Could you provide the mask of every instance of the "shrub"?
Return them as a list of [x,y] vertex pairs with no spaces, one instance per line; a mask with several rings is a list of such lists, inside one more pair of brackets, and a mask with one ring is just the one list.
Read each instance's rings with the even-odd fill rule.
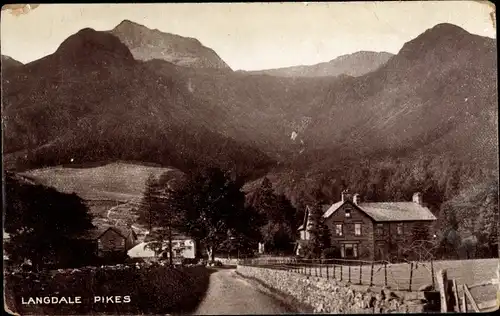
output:
[[329,247],[331,248],[327,248],[322,251],[322,258],[325,259],[331,259],[340,258],[341,254],[339,248],[335,247]]
[[[174,268],[158,264],[147,264],[121,265],[100,268],[92,267],[63,270],[50,273],[10,273],[5,275],[5,293],[6,307],[12,312],[23,315],[56,315],[116,314],[120,315],[189,313],[200,301],[208,287],[209,270],[204,267],[188,267]],[[22,304],[21,297],[45,297],[47,293],[55,293],[59,297],[69,297],[82,296],[82,304],[51,304],[47,305],[39,304]],[[130,296],[132,302],[125,304],[93,304],[93,296]]]

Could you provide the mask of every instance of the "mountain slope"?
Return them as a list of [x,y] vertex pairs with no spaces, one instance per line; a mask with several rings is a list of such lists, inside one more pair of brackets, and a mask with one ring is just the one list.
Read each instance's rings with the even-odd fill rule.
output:
[[[249,166],[269,161],[262,151],[283,163],[305,169],[327,168],[341,159],[367,157],[379,154],[395,156],[432,153],[460,157],[473,163],[480,163],[496,169],[497,128],[496,45],[494,40],[471,34],[454,25],[441,24],[427,31],[408,43],[383,66],[374,71],[358,77],[347,76],[308,78],[289,78],[227,71],[223,69],[182,67],[163,60],[136,61],[127,49],[117,38],[106,32],[94,32],[100,39],[85,38],[80,32],[53,55],[27,65],[7,79],[5,102],[7,117],[6,149],[11,153],[33,148],[48,156],[69,158],[77,151],[82,159],[111,156],[123,159],[145,160],[157,157],[155,162],[181,164],[206,163],[205,159]],[[72,41],[79,44],[72,49],[68,48]],[[212,148],[205,144],[218,144],[222,147]],[[127,148],[142,148],[135,152]],[[232,152],[225,153],[226,145]]]
[[454,25],[441,24],[425,32],[413,40],[405,44],[399,53],[378,70],[358,78],[347,78],[333,87],[319,106],[310,109],[311,113],[321,113],[305,133],[305,141],[314,141],[321,147],[352,148],[358,153],[376,149],[409,154],[414,151],[423,150],[461,156],[465,159],[487,160],[491,161],[496,150],[497,128],[497,98],[496,47],[495,40],[473,35]]
[[[294,158],[302,165],[318,164],[346,157],[354,158],[376,153],[394,155],[404,155],[434,153],[457,156],[491,164],[495,159],[497,133],[496,68],[495,40],[471,34],[456,26],[448,24],[441,24],[427,31],[407,44],[383,66],[373,72],[357,77],[348,76],[309,78],[289,78],[239,72],[229,73],[211,71],[201,72],[178,69],[177,80],[182,80],[189,90],[207,106],[211,105],[231,120],[225,123],[233,126],[233,131],[241,134],[267,152],[277,151],[283,160],[289,162]],[[153,70],[159,73],[172,71],[170,67],[156,64]]]
[[340,56],[328,62],[307,66],[295,66],[282,68],[254,71],[249,71],[250,74],[264,74],[281,77],[315,77],[347,75],[357,77],[373,71],[385,64],[385,63],[394,55],[386,52],[381,52],[362,51],[354,53]]
[[108,33],[85,29],[65,40],[54,54],[21,67],[5,79],[3,100],[5,108],[3,125],[5,129],[4,153],[24,152],[18,156],[21,165],[27,162],[36,165],[55,165],[72,161],[79,162],[115,159],[148,161],[171,165],[184,169],[199,164],[207,165],[211,164],[233,166],[240,170],[262,167],[271,161],[265,155],[248,145],[238,143],[233,139],[214,131],[206,119],[211,114],[208,110],[191,102],[185,88],[178,85],[169,76],[162,76],[150,71],[142,62],[135,60],[126,46],[116,37]]
[[4,70],[21,66],[23,65],[22,63],[16,60],[9,56],[5,55],[1,55],[1,69]]
[[202,45],[197,39],[184,37],[178,35],[162,32],[156,29],[152,30],[144,26],[128,20],[124,20],[112,30],[109,32],[117,37],[129,48],[135,59],[146,61],[153,59],[159,59],[167,61],[177,65],[196,68],[210,68],[230,70],[229,66],[211,49]]

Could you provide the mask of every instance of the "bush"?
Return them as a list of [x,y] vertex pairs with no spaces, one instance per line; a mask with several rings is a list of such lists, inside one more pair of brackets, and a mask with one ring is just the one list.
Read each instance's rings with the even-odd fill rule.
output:
[[339,249],[336,247],[329,247],[331,248],[327,248],[322,251],[322,258],[325,259],[331,259],[340,258],[341,254]]
[[181,264],[185,265],[190,264],[198,264],[200,260],[196,258],[182,258],[181,260]]
[[208,266],[223,266],[222,262],[219,260],[214,260],[216,261],[212,261],[208,262]]
[[106,254],[102,257],[98,259],[102,266],[103,265],[107,265],[122,264],[127,262],[130,258],[126,253],[120,252],[111,252]]
[[[118,314],[116,315],[190,313],[197,305],[204,295],[208,286],[209,270],[204,267],[174,268],[155,263],[151,264],[119,265],[105,268],[87,267],[79,269],[69,269],[54,273],[10,273],[5,275],[5,300],[6,308],[14,313],[24,315],[57,315]],[[22,304],[21,297],[44,297],[48,293],[57,293],[57,297],[69,297],[82,296],[82,304]],[[122,296],[130,296],[130,303],[122,304],[105,304],[93,303],[94,296]]]

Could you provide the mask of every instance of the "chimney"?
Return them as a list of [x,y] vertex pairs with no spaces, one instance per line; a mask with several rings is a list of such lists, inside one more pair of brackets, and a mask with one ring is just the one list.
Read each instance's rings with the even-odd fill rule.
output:
[[348,190],[345,190],[341,192],[341,201],[343,202],[348,201],[352,201],[352,194],[350,194]]
[[357,205],[360,203],[361,203],[361,198],[360,194],[356,193],[355,195],[354,193],[353,199],[353,203]]
[[413,202],[418,204],[421,205],[423,204],[422,198],[422,194],[419,192],[417,192],[413,194],[413,199],[412,197]]

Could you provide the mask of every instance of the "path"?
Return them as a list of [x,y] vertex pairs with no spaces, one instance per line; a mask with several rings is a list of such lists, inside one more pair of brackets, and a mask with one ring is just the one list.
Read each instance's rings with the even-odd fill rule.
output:
[[221,269],[211,274],[209,282],[209,287],[205,297],[193,314],[200,315],[215,315],[230,314],[234,315],[243,314],[280,314],[297,312],[276,299],[260,291],[254,286],[242,278],[236,275],[233,269]]

